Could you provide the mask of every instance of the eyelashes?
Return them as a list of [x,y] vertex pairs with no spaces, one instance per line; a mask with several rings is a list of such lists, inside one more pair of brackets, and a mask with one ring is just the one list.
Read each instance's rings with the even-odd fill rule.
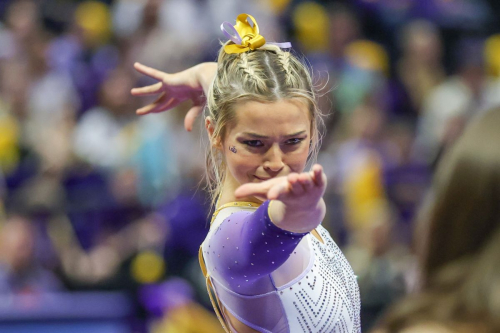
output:
[[299,143],[303,141],[305,139],[301,138],[292,138],[294,139],[290,139],[286,141],[286,144],[290,145],[294,145]]
[[248,146],[253,147],[260,147],[264,146],[264,145],[261,140],[246,140],[248,141],[244,141],[242,142]]
[[[260,140],[246,140],[241,142],[244,142],[242,143],[250,147],[254,148],[263,147],[264,145],[264,143]],[[305,139],[303,138],[293,138],[285,141],[285,145],[296,145],[300,143]]]

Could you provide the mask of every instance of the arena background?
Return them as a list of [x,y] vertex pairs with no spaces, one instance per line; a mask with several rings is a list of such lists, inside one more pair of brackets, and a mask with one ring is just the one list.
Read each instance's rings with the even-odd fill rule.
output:
[[327,129],[319,159],[330,180],[325,198],[328,210],[324,225],[344,251],[358,277],[361,293],[363,331],[368,331],[386,308],[418,285],[414,252],[414,220],[419,208],[433,198],[427,189],[442,155],[454,143],[470,120],[500,102],[500,3],[493,0],[362,0],[343,1],[255,0],[128,0],[100,1],[40,0],[1,0],[0,13],[0,332],[187,333],[223,332],[212,311],[197,260],[198,247],[208,230],[209,203],[203,190],[204,158],[202,122],[190,134],[184,130],[183,119],[188,103],[166,113],[137,117],[134,110],[150,101],[130,96],[130,88],[152,83],[132,69],[135,60],[167,72],[176,72],[203,61],[214,61],[223,36],[219,29],[221,21],[234,21],[238,13],[250,13],[256,18],[267,41],[291,41],[295,53],[306,57],[314,74]]

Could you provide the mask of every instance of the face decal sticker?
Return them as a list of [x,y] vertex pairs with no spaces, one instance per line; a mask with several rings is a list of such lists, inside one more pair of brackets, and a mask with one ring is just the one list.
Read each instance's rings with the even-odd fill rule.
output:
[[230,151],[234,153],[237,153],[237,150],[235,146],[233,146],[229,148]]

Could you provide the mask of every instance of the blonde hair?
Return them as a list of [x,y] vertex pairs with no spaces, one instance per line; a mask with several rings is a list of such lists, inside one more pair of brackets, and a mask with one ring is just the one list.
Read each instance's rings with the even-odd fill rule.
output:
[[486,113],[469,126],[440,163],[433,184],[434,200],[421,215],[418,222],[425,228],[425,242],[420,244],[424,248],[419,250],[422,269],[423,289],[419,294],[414,295],[399,303],[389,312],[381,323],[386,332],[398,332],[425,322],[435,322],[451,328],[472,325],[474,332],[500,332],[500,300],[498,296],[500,283],[500,152],[496,144],[500,141],[500,107]]
[[[285,51],[274,45],[267,44],[256,50],[237,54],[229,54],[225,52],[223,46],[219,52],[217,73],[208,93],[205,115],[211,117],[214,129],[211,140],[223,140],[227,127],[235,118],[235,108],[239,103],[251,101],[270,103],[286,99],[297,99],[302,101],[309,110],[311,122],[311,144],[308,159],[309,165],[316,159],[321,136],[320,131],[323,125],[322,116],[317,106],[316,98],[311,76],[306,66],[289,52]],[[207,187],[214,205],[219,194],[225,177],[225,164],[222,152],[210,145],[207,151],[206,161],[207,181]]]

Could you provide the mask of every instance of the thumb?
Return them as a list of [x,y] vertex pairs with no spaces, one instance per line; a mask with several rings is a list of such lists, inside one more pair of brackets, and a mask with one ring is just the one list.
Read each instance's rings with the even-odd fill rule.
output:
[[203,108],[204,107],[200,105],[196,105],[191,108],[187,113],[184,120],[184,125],[186,130],[190,132],[191,131],[192,131],[193,126],[196,119],[201,113]]

